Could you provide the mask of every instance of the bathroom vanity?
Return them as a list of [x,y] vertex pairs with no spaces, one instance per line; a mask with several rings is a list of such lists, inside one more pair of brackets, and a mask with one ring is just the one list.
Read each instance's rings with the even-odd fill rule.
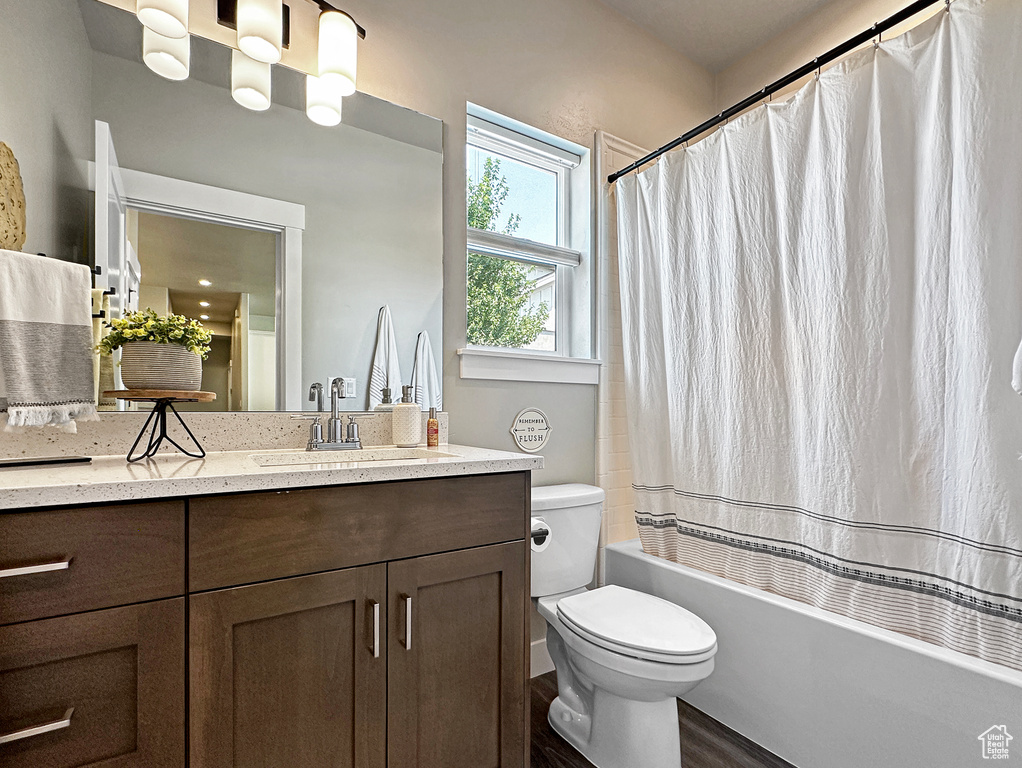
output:
[[56,469],[0,472],[0,762],[7,768],[30,766],[114,766],[219,768],[229,766],[357,766],[363,768],[526,766],[528,762],[529,471],[542,465],[537,457],[445,445],[455,456],[407,461],[260,466],[249,453],[212,454],[203,462],[168,456],[140,468],[112,458]]

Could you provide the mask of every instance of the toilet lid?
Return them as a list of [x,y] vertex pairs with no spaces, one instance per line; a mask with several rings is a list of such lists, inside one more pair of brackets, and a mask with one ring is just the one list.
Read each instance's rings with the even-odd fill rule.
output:
[[654,653],[657,658],[674,657],[681,663],[687,657],[703,654],[716,646],[716,634],[703,620],[680,606],[657,597],[615,585],[609,585],[560,599],[557,604],[558,615],[566,625],[588,639],[608,649],[641,656]]

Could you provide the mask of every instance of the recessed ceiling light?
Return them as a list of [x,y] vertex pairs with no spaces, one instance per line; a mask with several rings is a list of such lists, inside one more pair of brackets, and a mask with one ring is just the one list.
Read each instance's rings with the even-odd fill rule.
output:
[[205,308],[210,306],[210,303],[207,301],[200,301],[199,304],[200,306]]
[[201,314],[200,317],[201,320],[209,320],[209,316],[206,314]]
[[199,285],[204,287],[208,287],[212,285],[211,281],[207,279],[200,279],[198,282]]

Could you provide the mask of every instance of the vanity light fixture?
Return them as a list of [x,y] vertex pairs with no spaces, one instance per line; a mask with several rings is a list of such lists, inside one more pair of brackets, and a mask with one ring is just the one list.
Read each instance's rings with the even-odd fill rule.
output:
[[282,0],[237,0],[237,19],[238,47],[253,60],[268,64],[274,64],[280,61],[282,53],[284,13]]
[[200,301],[199,304],[201,307],[206,308],[210,306],[210,302],[206,301]]
[[208,287],[212,285],[211,281],[207,279],[200,279],[198,282],[199,285],[204,287]]
[[266,111],[271,105],[271,64],[254,60],[241,51],[233,50],[232,55],[231,80],[232,86],[232,95],[235,101],[247,108],[256,111]]
[[[335,126],[341,122],[343,97],[356,93],[358,40],[366,38],[366,31],[350,15],[325,0],[209,0],[215,7],[215,27],[211,31],[200,24],[192,33],[209,40],[232,47],[231,88],[233,99],[250,110],[265,111],[271,106],[271,66],[284,60],[283,65],[307,75],[306,108],[308,117],[318,125]],[[134,2],[137,15],[143,25],[143,58],[149,68],[166,79],[181,80],[188,78],[190,65],[189,4],[195,0],[99,0],[120,8],[125,1]]]
[[343,94],[340,80],[335,77],[331,78],[308,75],[306,81],[307,116],[316,124],[328,127],[341,123]]
[[319,18],[318,41],[318,54],[319,76],[324,79],[336,79],[342,96],[352,95],[356,90],[357,46],[358,39],[365,36],[365,31],[361,30],[350,15],[326,5]]
[[176,81],[187,79],[190,65],[190,37],[186,35],[180,38],[170,38],[155,32],[150,27],[143,27],[143,60],[147,67],[157,74],[167,79]]
[[141,23],[149,30],[168,38],[178,39],[188,36],[188,16],[189,0],[137,0],[136,13]]

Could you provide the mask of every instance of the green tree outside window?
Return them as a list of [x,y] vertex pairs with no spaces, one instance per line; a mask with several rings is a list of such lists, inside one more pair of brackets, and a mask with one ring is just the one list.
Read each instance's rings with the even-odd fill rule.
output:
[[[529,266],[503,258],[468,253],[467,306],[468,344],[515,348],[526,347],[537,340],[549,316],[549,308],[546,302],[530,308],[529,302],[533,287]],[[486,158],[481,178],[476,183],[469,177],[467,181],[467,226],[493,232],[509,190],[506,178],[500,174],[500,160]],[[502,234],[512,235],[522,221],[519,215],[511,214]]]

